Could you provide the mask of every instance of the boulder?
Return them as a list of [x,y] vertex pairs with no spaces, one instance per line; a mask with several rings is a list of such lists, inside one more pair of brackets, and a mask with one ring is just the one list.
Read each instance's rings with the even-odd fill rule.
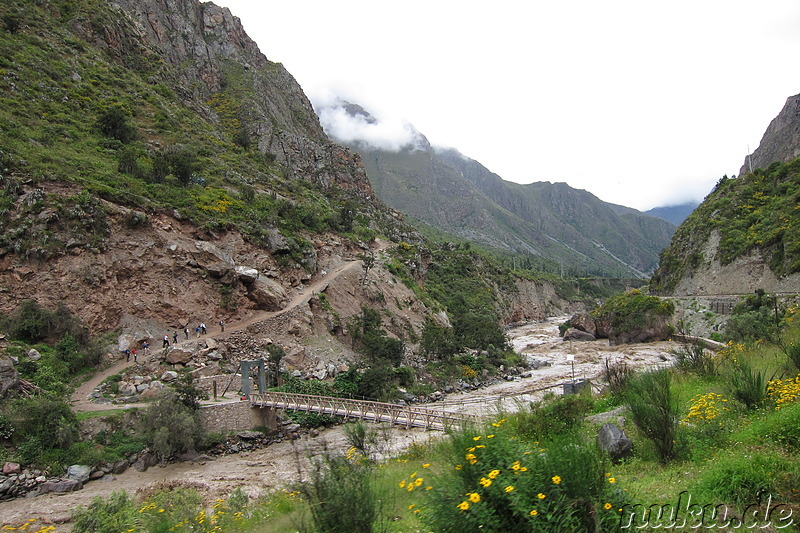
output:
[[19,463],[11,462],[6,462],[3,466],[2,470],[2,474],[5,475],[19,474],[21,471],[21,467]]
[[163,382],[171,382],[176,380],[179,376],[178,372],[172,370],[168,370],[163,373],[159,379]]
[[40,487],[40,494],[45,494],[50,492],[59,493],[73,492],[82,489],[84,485],[80,482],[75,480],[65,479],[67,480],[50,480],[43,483]]
[[136,341],[133,335],[126,333],[118,336],[118,348],[119,352],[126,352],[124,351],[132,348]]
[[595,336],[590,333],[571,327],[565,333],[563,339],[565,341],[592,341],[596,340]]
[[276,311],[282,308],[287,297],[286,292],[280,284],[270,279],[257,279],[250,287],[248,297],[258,305],[259,309],[270,311]]
[[287,369],[296,369],[305,368],[308,363],[306,350],[305,347],[299,346],[291,349],[281,360],[281,366]]
[[572,328],[591,334],[594,337],[596,337],[596,327],[595,320],[586,313],[576,313],[570,318],[569,322]]
[[168,352],[165,359],[167,363],[172,364],[186,364],[191,360],[193,355],[191,351],[178,348],[171,348]]
[[137,460],[132,465],[135,470],[139,472],[144,472],[149,468],[158,464],[158,458],[156,454],[151,452],[146,452],[141,454]]
[[596,439],[597,446],[609,455],[611,459],[615,464],[628,457],[632,454],[633,448],[633,443],[629,437],[619,427],[612,423],[606,423],[599,429]]
[[92,468],[87,465],[73,465],[68,467],[66,475],[67,479],[77,481],[81,483],[84,483],[89,480],[91,474]]
[[110,469],[110,473],[115,474],[121,474],[127,470],[129,463],[127,460],[121,459],[113,464]]
[[611,334],[611,321],[610,317],[603,317],[595,320],[595,324],[596,328],[595,337],[599,339],[602,338],[609,338]]
[[250,284],[256,281],[260,276],[259,272],[257,269],[241,265],[234,268],[235,273],[239,279],[241,281],[246,284]]
[[20,383],[19,375],[16,369],[15,369],[13,360],[9,357],[5,356],[0,356],[0,397],[2,399],[9,390],[18,388]]
[[37,361],[41,359],[41,354],[35,349],[31,348],[27,353],[27,359],[30,361]]
[[274,254],[278,252],[290,252],[291,250],[290,245],[277,228],[269,228],[265,230],[266,244],[270,253]]
[[219,346],[218,342],[212,338],[208,338],[206,339],[205,340],[205,345],[208,350],[214,350],[218,348]]
[[641,327],[629,331],[619,332],[612,330],[609,335],[609,343],[612,345],[632,343],[638,343],[660,341],[669,339],[671,336],[671,330],[664,316],[651,316]]

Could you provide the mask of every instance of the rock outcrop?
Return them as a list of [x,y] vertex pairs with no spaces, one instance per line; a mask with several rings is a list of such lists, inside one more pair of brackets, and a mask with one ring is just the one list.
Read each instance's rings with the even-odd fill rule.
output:
[[756,150],[745,158],[745,162],[740,170],[740,176],[758,168],[766,168],[775,161],[788,162],[800,156],[800,94],[787,98],[785,105],[779,113],[771,122],[767,128]]

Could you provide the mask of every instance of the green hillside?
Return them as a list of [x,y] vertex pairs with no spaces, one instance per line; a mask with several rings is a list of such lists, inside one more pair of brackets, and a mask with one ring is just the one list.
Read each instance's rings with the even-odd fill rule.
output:
[[[651,291],[662,294],[669,294],[683,277],[715,258],[724,266],[747,253],[757,252],[778,277],[800,271],[800,174],[800,159],[789,163],[775,162],[768,167],[736,178],[723,177],[703,202],[678,229],[669,247],[662,252],[659,267],[651,279]],[[720,237],[716,257],[706,257],[704,249],[712,235]]]

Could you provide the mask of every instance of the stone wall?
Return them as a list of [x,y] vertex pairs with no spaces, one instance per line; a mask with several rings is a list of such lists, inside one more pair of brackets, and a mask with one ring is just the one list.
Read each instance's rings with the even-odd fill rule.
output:
[[207,431],[212,432],[227,432],[249,430],[258,426],[262,426],[272,429],[278,428],[274,409],[264,408],[251,408],[249,400],[216,405],[205,406],[200,409],[200,417]]

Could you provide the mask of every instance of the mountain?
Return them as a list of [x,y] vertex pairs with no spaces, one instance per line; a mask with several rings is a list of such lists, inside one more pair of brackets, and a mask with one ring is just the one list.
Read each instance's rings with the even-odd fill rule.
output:
[[699,204],[696,202],[689,202],[683,204],[672,206],[666,206],[653,208],[645,212],[645,214],[663,219],[671,223],[676,226],[678,226],[696,209]]
[[352,287],[323,284],[327,305],[312,312],[308,305],[298,307],[300,315],[269,334],[289,350],[306,334],[343,335],[342,321],[379,301],[395,337],[419,339],[429,309],[468,312],[471,306],[452,307],[425,294],[422,285],[437,286],[430,278],[460,258],[484,298],[479,307],[493,323],[543,318],[544,309],[558,309],[563,303],[552,287],[497,274],[504,286],[490,281],[499,267],[469,250],[450,250],[429,246],[404,217],[377,198],[358,153],[329,139],[303,90],[285,68],[265,57],[228,9],[195,0],[80,0],[36,2],[16,0],[0,3],[0,277],[0,318],[11,316],[27,302],[75,314],[92,334],[116,329],[161,332],[217,317],[230,324],[282,309],[295,293],[366,254],[378,255],[369,271],[372,284],[359,284],[355,275],[340,278]]
[[772,163],[777,161],[784,162],[789,162],[800,156],[800,95],[788,97],[783,108],[768,126],[756,150],[747,156],[740,171],[740,175],[746,174],[758,168],[766,168]]
[[[505,181],[478,162],[464,156],[454,149],[434,149],[422,134],[410,127],[412,138],[399,150],[377,147],[352,138],[337,138],[360,154],[374,190],[382,200],[402,213],[448,233],[504,252],[544,257],[569,266],[571,271],[598,275],[646,277],[656,266],[659,252],[667,245],[675,227],[664,220],[646,215],[633,209],[606,203],[586,191],[574,189],[563,183],[542,182],[522,185]],[[333,109],[344,109],[350,116],[366,123],[378,122],[366,110],[352,103],[341,102],[331,108],[316,109],[325,124]],[[328,128],[335,139],[336,128]]]

